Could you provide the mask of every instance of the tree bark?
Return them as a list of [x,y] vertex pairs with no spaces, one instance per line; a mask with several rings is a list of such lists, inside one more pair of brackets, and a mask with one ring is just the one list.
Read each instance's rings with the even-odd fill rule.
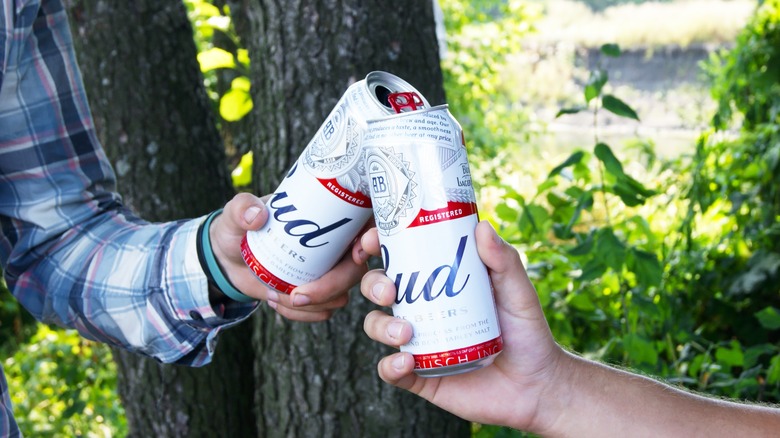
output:
[[[185,8],[179,0],[157,1],[106,2],[94,0],[66,1],[98,135],[115,167],[121,192],[126,203],[148,220],[162,221],[199,216],[222,206],[232,194],[224,152],[196,59],[196,50]],[[198,369],[163,364],[115,349],[114,357],[119,369],[118,389],[127,415],[130,437],[180,437],[256,436],[252,404],[253,390],[252,367],[254,353],[250,346],[251,324],[245,323],[222,333],[213,364]]]
[[[402,77],[421,91],[432,104],[443,103],[444,95],[431,1],[408,0],[392,2],[362,1],[297,0],[284,2],[265,0],[245,0],[231,4],[234,22],[251,55],[254,105],[251,143],[254,154],[253,186],[257,193],[271,193],[349,85],[373,70],[384,70]],[[258,353],[255,364],[256,386],[255,403],[259,410],[257,425],[259,437],[363,437],[470,436],[469,424],[408,393],[384,384],[376,375],[376,362],[390,350],[368,339],[362,331],[363,318],[374,307],[353,288],[351,303],[327,323],[305,324],[290,322],[266,309],[255,318],[254,347]]]

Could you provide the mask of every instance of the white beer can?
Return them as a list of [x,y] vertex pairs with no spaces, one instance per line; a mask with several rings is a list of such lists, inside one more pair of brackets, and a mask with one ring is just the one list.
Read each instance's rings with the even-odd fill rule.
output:
[[481,368],[491,363],[503,346],[491,284],[486,268],[478,256],[475,240],[475,230],[478,219],[476,202],[466,150],[460,126],[444,105],[400,114],[369,121],[364,141],[366,152],[366,169],[385,271],[398,290],[393,309],[394,316],[411,322],[414,332],[412,340],[400,349],[413,355],[417,374],[429,377],[456,374]]
[[261,229],[248,232],[241,245],[243,259],[258,278],[270,287],[284,293],[290,293],[295,287],[318,279],[338,262],[372,214],[369,192],[365,181],[364,154],[362,139],[367,120],[396,113],[387,96],[400,92],[411,93],[419,105],[429,107],[428,103],[417,90],[401,78],[385,72],[374,71],[348,88],[266,204],[270,217]]

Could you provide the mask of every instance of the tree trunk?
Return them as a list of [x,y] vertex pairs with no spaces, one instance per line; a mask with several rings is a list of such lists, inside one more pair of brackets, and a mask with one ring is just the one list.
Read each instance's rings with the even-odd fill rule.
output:
[[[80,62],[99,137],[114,165],[119,179],[119,188],[127,204],[148,220],[161,221],[199,216],[222,206],[232,194],[224,152],[196,59],[196,50],[185,8],[179,0],[157,1],[106,2],[93,0],[67,2]],[[221,333],[217,354],[212,364],[199,369],[163,364],[119,350],[113,350],[119,371],[119,393],[126,411],[130,435],[141,437],[256,436],[252,402],[253,392],[252,367],[254,353],[249,346],[251,324],[246,323]]]
[[[321,0],[299,0],[284,2],[261,0],[246,0],[232,4],[233,18],[238,32],[248,46],[252,62],[252,79],[254,99],[252,145],[254,156],[253,186],[257,193],[271,193],[349,85],[373,70],[384,70],[404,78],[424,94],[432,104],[443,103],[444,95],[431,1],[410,0],[391,2],[349,0],[340,2]],[[256,386],[255,403],[259,410],[257,424],[259,437],[378,437],[469,436],[469,424],[438,409],[418,398],[381,382],[376,373],[376,362],[391,351],[368,339],[362,331],[363,318],[374,306],[364,299],[355,287],[351,292],[352,302],[327,323],[305,324],[289,322],[265,308],[255,319],[254,346],[258,353],[255,364]]]

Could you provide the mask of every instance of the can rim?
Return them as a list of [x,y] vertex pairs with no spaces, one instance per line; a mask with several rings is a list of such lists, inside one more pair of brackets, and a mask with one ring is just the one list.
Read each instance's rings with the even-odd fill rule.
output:
[[416,110],[393,114],[388,115],[376,118],[366,120],[366,123],[369,124],[381,122],[394,119],[399,118],[417,115],[423,113],[435,111],[448,110],[448,104],[442,104],[432,107],[428,107]]

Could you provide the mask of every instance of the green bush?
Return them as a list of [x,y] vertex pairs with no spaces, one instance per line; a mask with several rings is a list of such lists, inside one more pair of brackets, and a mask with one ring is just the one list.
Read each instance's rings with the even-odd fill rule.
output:
[[9,384],[9,390],[19,426],[24,436],[40,437],[79,436],[100,437],[123,436],[127,434],[124,412],[116,392],[116,370],[109,348],[105,345],[84,340],[73,330],[53,329],[39,323],[37,333],[11,357],[4,360],[3,364]]

